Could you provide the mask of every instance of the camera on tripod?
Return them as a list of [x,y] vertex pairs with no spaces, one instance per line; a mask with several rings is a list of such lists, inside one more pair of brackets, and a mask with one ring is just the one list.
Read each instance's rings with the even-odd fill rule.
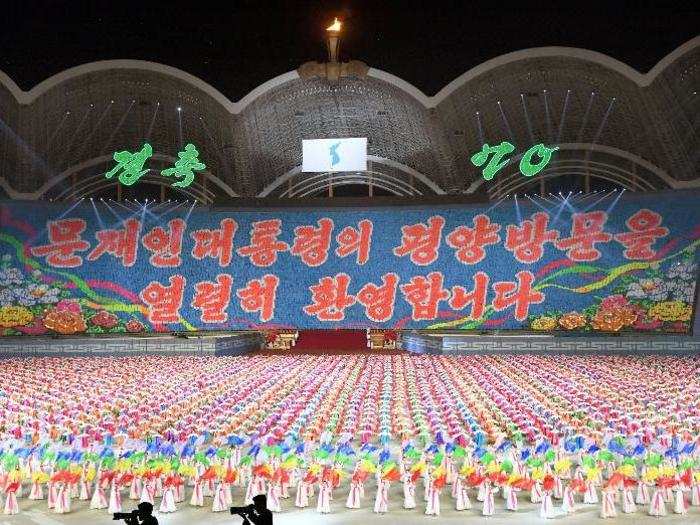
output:
[[139,516],[139,512],[138,510],[134,510],[128,513],[113,513],[113,520],[130,520],[135,519]]
[[249,506],[239,507],[231,507],[229,512],[233,515],[244,515],[250,513],[254,509],[254,505],[247,505]]

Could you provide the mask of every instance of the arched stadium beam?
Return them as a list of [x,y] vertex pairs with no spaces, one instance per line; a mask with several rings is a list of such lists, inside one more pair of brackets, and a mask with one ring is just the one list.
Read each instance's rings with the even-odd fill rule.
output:
[[[305,188],[299,193],[294,195],[294,197],[302,198],[312,196],[320,191],[326,191],[331,184],[329,181],[320,181]],[[360,177],[349,176],[333,182],[332,185],[335,188],[340,186],[355,185],[361,185],[366,181]],[[377,181],[373,186],[380,188],[396,196],[406,196],[406,194],[397,189],[395,186],[390,184],[385,181]]]
[[[646,74],[641,73],[628,65],[605,54],[585,49],[557,46],[526,49],[501,55],[476,66],[451,81],[434,96],[430,97],[408,82],[387,72],[378,69],[370,68],[368,72],[369,76],[386,82],[409,94],[427,108],[435,107],[452,93],[471,80],[498,67],[522,60],[537,58],[558,57],[578,59],[594,63],[623,76],[641,87],[648,86],[670,65],[687,53],[700,46],[700,35],[683,44],[664,57]],[[15,98],[21,104],[30,104],[38,97],[67,80],[87,74],[114,69],[132,69],[148,71],[169,76],[187,83],[219,102],[224,109],[233,114],[239,113],[260,96],[285,83],[299,78],[297,71],[293,70],[273,78],[258,86],[237,102],[233,102],[211,85],[198,77],[177,68],[154,62],[137,60],[107,60],[89,63],[67,69],[46,79],[28,91],[22,91],[8,75],[0,70],[0,82]]]
[[499,178],[498,183],[487,190],[490,195],[511,193],[523,187],[538,183],[542,179],[552,179],[569,174],[595,175],[599,178],[603,178],[633,191],[653,191],[670,188],[661,180],[661,185],[655,185],[648,179],[614,164],[588,159],[565,159],[560,161],[553,161],[536,177],[529,178],[524,176],[517,170]]
[[[582,177],[589,176],[593,179],[604,180],[622,187],[631,191],[653,191],[665,188],[657,188],[651,187],[643,188],[633,179],[613,170],[600,167],[594,167],[580,165],[576,166],[565,166],[548,169],[544,175],[544,180],[553,180],[563,176],[574,175],[578,175]],[[506,182],[501,182],[499,186],[488,192],[491,200],[497,200],[511,194],[518,193],[523,188],[539,183],[540,179],[526,178],[520,175],[510,179]]]
[[[662,169],[648,161],[630,152],[613,147],[598,144],[584,143],[564,143],[558,144],[559,150],[582,151],[590,151],[602,153],[627,160],[636,164],[648,171],[652,173],[673,189],[682,189],[700,187],[700,177],[687,181],[676,180],[670,176]],[[466,191],[466,193],[474,193],[487,181],[483,178],[479,178],[472,183]],[[518,160],[523,154],[513,157],[512,162]],[[587,162],[582,159],[581,163]]]
[[[436,194],[441,195],[447,193],[435,183],[427,177],[416,170],[406,165],[396,161],[373,155],[367,155],[369,161],[388,166],[403,172],[414,177],[428,187]],[[277,188],[295,176],[301,173],[302,166],[298,165],[276,179],[262,190],[257,197],[267,197]],[[412,189],[418,190],[416,187]]]
[[338,186],[351,184],[347,181],[352,181],[352,184],[380,187],[398,196],[406,196],[423,195],[420,191],[411,186],[406,182],[391,176],[377,172],[364,172],[354,173],[337,173],[331,178],[329,173],[323,173],[317,174],[296,184],[290,189],[285,190],[279,197],[289,197],[293,198],[306,196],[319,190]]
[[[119,185],[118,180],[112,179],[106,179],[101,173],[87,177],[83,177],[75,187],[68,187],[55,197],[55,200],[75,200],[95,194],[109,187],[115,187]],[[209,204],[214,201],[214,196],[212,192],[203,188],[200,184],[194,183],[186,188],[177,188],[177,192],[188,198],[191,198],[205,204]],[[150,185],[170,187],[170,183],[164,182],[164,177],[146,174],[139,180],[139,184],[148,184]]]
[[[0,177],[0,184],[11,199],[24,200],[39,200],[51,189],[74,174],[109,161],[113,158],[111,154],[108,154],[87,160],[72,166],[61,173],[51,178],[46,182],[37,190],[33,192],[21,192],[15,191],[3,177]],[[196,174],[206,178],[225,192],[229,197],[236,197],[239,195],[231,189],[229,185],[206,170],[202,170]],[[155,153],[151,158],[168,162],[174,162],[178,160],[177,158],[167,155]]]

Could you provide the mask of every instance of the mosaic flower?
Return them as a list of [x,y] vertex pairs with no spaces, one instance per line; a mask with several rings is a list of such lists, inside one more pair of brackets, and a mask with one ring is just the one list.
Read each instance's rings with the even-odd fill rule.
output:
[[100,327],[105,329],[109,329],[114,327],[118,325],[119,321],[118,317],[113,314],[103,310],[92,316],[89,320],[92,325]]
[[9,306],[15,303],[15,299],[14,294],[12,290],[8,288],[0,289],[0,306]]
[[657,319],[651,319],[646,318],[640,318],[632,325],[635,329],[640,330],[655,330],[660,328],[663,326],[663,322]]
[[71,311],[54,309],[46,313],[43,319],[43,323],[46,328],[61,334],[68,335],[83,332],[87,329],[87,327],[82,315]]
[[615,332],[620,330],[625,326],[633,324],[637,317],[635,313],[631,309],[623,308],[613,308],[611,309],[601,309],[597,311],[593,317],[591,317],[591,325],[594,329],[602,331],[611,331]]
[[532,329],[535,330],[547,331],[556,329],[557,325],[557,320],[553,317],[545,316],[541,316],[532,321],[531,326]]
[[672,299],[683,302],[687,303],[691,303],[694,301],[695,291],[695,281],[684,281],[679,278],[678,280],[673,283],[672,292]]
[[586,326],[586,317],[578,312],[573,311],[565,314],[560,317],[558,321],[559,325],[564,328],[568,330],[574,330],[572,329],[582,328]]
[[145,330],[145,326],[139,321],[135,319],[131,319],[126,323],[125,327],[127,332],[134,333],[139,333],[144,331]]
[[689,281],[695,281],[697,272],[697,265],[687,260],[685,261],[678,261],[669,268],[666,273],[667,277],[671,279],[679,279]]
[[0,268],[0,286],[6,287],[10,286],[14,286],[22,284],[24,277],[21,271],[17,268],[11,267],[6,268]]
[[667,328],[668,331],[675,332],[687,332],[689,327],[688,326],[686,322],[681,321],[677,321],[675,322],[670,324]]
[[672,290],[672,282],[667,282],[657,277],[653,278],[641,279],[639,281],[630,283],[626,295],[629,299],[649,299],[653,301],[662,301],[668,298]]
[[0,327],[7,328],[12,328],[25,325],[32,322],[34,320],[34,316],[31,311],[24,307],[20,306],[4,306],[0,308]]
[[70,313],[80,314],[82,311],[81,307],[78,301],[70,299],[63,299],[56,304],[55,310],[59,311],[72,312]]
[[692,305],[677,301],[666,301],[653,305],[648,312],[649,317],[663,321],[690,321],[692,314]]
[[619,294],[615,294],[617,295],[612,295],[605,298],[601,301],[600,306],[601,309],[608,309],[624,307],[628,305],[628,301],[625,296]]
[[41,304],[50,304],[57,303],[59,300],[60,289],[51,287],[46,284],[40,284],[30,283],[25,289],[27,294],[32,297],[36,298],[36,301]]
[[24,334],[29,335],[42,335],[47,333],[48,331],[44,325],[42,317],[35,317],[32,323],[24,326],[15,327],[15,329]]

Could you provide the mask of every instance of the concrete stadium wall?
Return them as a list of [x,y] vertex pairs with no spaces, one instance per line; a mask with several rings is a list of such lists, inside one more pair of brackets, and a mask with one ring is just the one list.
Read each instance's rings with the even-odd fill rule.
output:
[[160,337],[78,338],[48,338],[30,337],[6,339],[0,339],[0,357],[74,356],[118,356],[155,354],[160,355],[204,355],[219,356],[242,355],[260,349],[263,342],[262,335],[257,332],[251,332],[219,337],[193,338]]
[[700,337],[678,336],[636,337],[615,336],[603,337],[582,337],[470,336],[445,334],[431,335],[420,333],[406,333],[401,336],[401,348],[413,353],[424,354],[458,355],[481,354],[528,354],[532,353],[593,354],[700,354]]

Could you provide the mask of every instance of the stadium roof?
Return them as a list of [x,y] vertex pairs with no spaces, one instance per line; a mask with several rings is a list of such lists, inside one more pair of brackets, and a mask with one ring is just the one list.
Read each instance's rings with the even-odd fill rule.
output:
[[[161,63],[133,60],[107,60],[80,65],[53,75],[25,92],[7,74],[0,72],[0,187],[12,198],[64,198],[111,195],[115,182],[103,179],[115,150],[137,151],[146,140],[155,146],[154,168],[171,163],[185,141],[196,143],[207,166],[205,174],[185,194],[208,203],[222,196],[312,196],[327,189],[329,178],[300,176],[301,139],[350,136],[368,136],[371,165],[367,174],[344,174],[332,184],[370,184],[385,193],[403,195],[488,192],[493,199],[513,192],[544,191],[551,181],[563,181],[563,187],[590,189],[591,180],[639,191],[700,185],[698,129],[700,122],[700,36],[677,47],[645,73],[600,52],[568,47],[540,47],[507,53],[474,66],[431,95],[404,79],[381,69],[358,67],[335,83],[308,73],[303,66],[269,79],[235,101],[196,75]],[[519,154],[537,141],[560,146],[556,159],[536,179],[524,179],[511,167],[487,186],[468,158],[485,143],[498,143],[503,139],[514,143]]]

